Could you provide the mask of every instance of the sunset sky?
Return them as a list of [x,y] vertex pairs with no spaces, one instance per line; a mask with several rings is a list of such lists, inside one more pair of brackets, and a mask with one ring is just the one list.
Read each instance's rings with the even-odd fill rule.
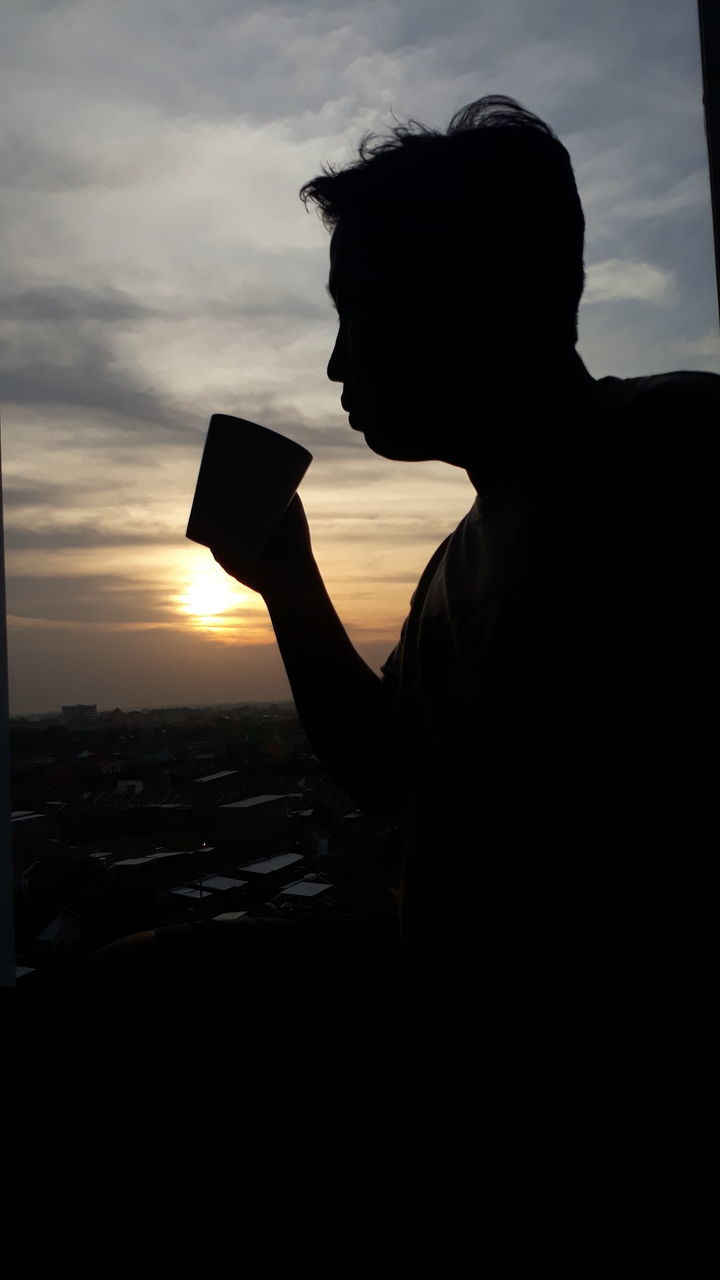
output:
[[507,93],[549,122],[570,151],[585,212],[587,286],[580,312],[579,352],[593,376],[636,376],[674,369],[720,370],[720,355],[696,0],[363,0],[359,3],[243,3],[239,0],[11,1],[3,6],[0,70],[3,83],[2,434],[11,713],[23,715],[84,701],[103,709],[289,698],[290,692],[262,599],[228,579],[209,553],[183,536],[210,413],[235,413],[292,436],[315,455],[301,489],[319,565],[350,638],[376,671],[395,643],[416,582],[431,553],[469,508],[475,495],[464,472],[440,463],[393,463],[375,455],[351,429],[326,370],[337,322],[327,294],[328,237],[312,205],[306,213],[297,190],[327,162],[351,162],[365,130],[381,134],[410,117],[444,130],[456,109],[487,93]]

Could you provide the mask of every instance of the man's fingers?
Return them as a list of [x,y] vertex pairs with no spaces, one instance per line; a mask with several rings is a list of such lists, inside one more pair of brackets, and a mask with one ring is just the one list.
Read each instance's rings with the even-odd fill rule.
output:
[[229,562],[234,558],[232,545],[229,540],[216,537],[210,547],[211,553],[216,561],[225,567],[225,562]]

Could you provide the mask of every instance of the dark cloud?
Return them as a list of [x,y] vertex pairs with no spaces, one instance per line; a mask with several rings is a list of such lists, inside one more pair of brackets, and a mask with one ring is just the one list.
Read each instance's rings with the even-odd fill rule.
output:
[[126,430],[150,426],[173,430],[178,436],[192,436],[192,418],[187,410],[173,402],[167,394],[148,386],[133,370],[119,366],[113,345],[117,327],[136,323],[157,313],[118,290],[105,288],[93,290],[64,286],[27,290],[3,297],[0,306],[8,320],[0,381],[3,403],[91,411],[126,420]]
[[111,353],[98,342],[84,339],[72,364],[55,364],[46,360],[29,360],[3,372],[0,382],[5,404],[47,406],[97,411],[127,419],[137,431],[149,425],[170,430],[189,439],[193,436],[192,420],[187,411],[171,402],[167,396],[135,383],[131,372],[117,370]]
[[66,144],[59,150],[43,143],[42,139],[25,136],[11,129],[0,145],[0,159],[6,188],[30,192],[58,193],[82,189],[95,184],[97,180],[97,170],[91,159],[83,159],[72,151]]
[[69,321],[117,324],[142,321],[165,313],[155,308],[147,306],[120,289],[104,286],[92,289],[69,285],[56,285],[30,288],[17,292],[0,295],[0,312],[6,320],[29,320],[35,322],[65,322]]
[[[353,435],[349,427],[335,426],[324,430],[322,440],[322,457],[315,460],[304,484],[307,491],[316,486],[333,490],[363,487],[388,477],[390,462],[372,453],[362,440]],[[355,446],[359,444],[356,456],[347,464],[347,455],[342,456],[349,443],[355,453]],[[341,458],[330,463],[329,456],[335,453],[341,453]],[[308,429],[307,440],[311,438]]]
[[[457,519],[447,527],[428,519],[419,518],[406,520],[402,517],[385,519],[375,522],[362,518],[345,520],[344,524],[337,518],[333,520],[331,530],[326,533],[323,528],[325,522],[321,516],[313,518],[311,532],[317,532],[318,540],[328,538],[334,546],[339,543],[349,543],[361,548],[364,557],[371,548],[384,547],[415,546],[419,547],[428,546],[433,550],[445,539],[455,526]],[[388,576],[383,572],[382,581],[388,580]]]
[[[215,297],[210,294],[201,299],[179,295],[164,298],[162,307],[151,305],[123,290],[106,285],[91,288],[65,284],[32,288],[0,294],[0,312],[6,321],[104,323],[120,327],[136,327],[147,320],[160,318],[169,325],[190,319],[218,319],[232,322],[277,317],[285,321],[315,319],[327,323],[330,308],[322,286],[322,273],[326,266],[327,253],[312,252],[312,261],[303,273],[309,288],[305,293],[286,289],[277,279],[269,280],[259,272],[237,288],[237,297]],[[281,277],[291,266],[283,260],[291,255],[277,255],[277,274]]]
[[[694,6],[679,7],[677,0],[636,0],[629,12],[626,0],[605,0],[601,11],[587,3],[547,0],[541,6],[522,0],[504,0],[503,5],[479,6],[471,0],[413,0],[412,4],[377,5],[337,0],[316,3],[233,0],[174,0],[170,22],[165,9],[133,0],[114,6],[99,2],[91,8],[72,3],[38,11],[32,4],[18,5],[5,24],[6,57],[16,64],[31,58],[63,82],[82,68],[82,87],[88,97],[108,102],[137,101],[177,116],[212,120],[243,119],[260,123],[284,119],[300,133],[317,130],[321,109],[334,102],[337,116],[351,119],[365,84],[368,97],[379,88],[397,87],[396,112],[405,111],[405,98],[416,115],[418,93],[431,94],[438,81],[459,81],[467,101],[486,92],[509,90],[496,82],[503,73],[515,93],[524,71],[529,93],[534,83],[549,84],[560,104],[571,90],[566,117],[581,127],[597,118],[597,98],[611,69],[612,92],[606,94],[607,107],[620,113],[643,92],[654,67],[688,66],[689,42],[678,41],[678,26],[697,22]],[[568,55],[592,42],[594,57],[589,66],[575,69]],[[105,156],[95,156],[95,169],[103,172]],[[527,49],[527,70],[521,58]]]
[[[231,402],[226,387],[214,391],[210,386],[202,396],[203,405],[197,408],[195,422],[206,426],[208,419],[207,406],[212,405],[212,412],[224,412],[256,422],[291,438],[322,459],[322,465],[328,467],[328,484],[334,483],[335,468],[347,462],[354,454],[353,468],[368,458],[369,450],[362,436],[349,427],[346,415],[339,403],[340,391],[338,387],[338,407],[336,415],[320,414],[311,417],[300,403],[290,401],[284,393],[274,394],[270,391],[242,391],[240,404],[237,397]],[[393,464],[372,454],[386,471]],[[371,475],[379,475],[378,463],[373,463]]]
[[[3,500],[5,508],[42,507],[52,508],[68,502],[68,486],[50,481],[33,480],[29,481],[16,479],[3,486]],[[84,485],[82,481],[75,479],[72,486],[74,493],[93,491],[93,486],[89,484]]]
[[162,601],[162,589],[155,583],[117,575],[37,576],[9,574],[6,579],[7,611],[12,617],[81,622],[166,622],[177,618],[177,611]]
[[[386,583],[390,582],[400,584],[410,585],[414,588],[417,584],[418,580],[418,574],[403,572],[394,573],[383,572],[382,577],[382,582]],[[361,574],[355,573],[353,576],[353,582],[371,582],[377,585],[378,579],[378,574]],[[447,536],[444,532],[438,539],[438,544]]]
[[167,530],[133,527],[126,530],[109,531],[92,522],[80,523],[75,525],[32,528],[14,527],[10,522],[5,529],[5,551],[83,549],[107,547],[161,545],[176,546],[184,534],[184,528],[174,535]]
[[[168,324],[194,317],[202,324],[209,318],[220,318],[237,327],[238,352],[242,353],[241,323],[274,316],[289,324],[294,306],[296,319],[327,321],[327,302],[285,293],[276,287],[263,302],[257,283],[247,297],[232,301],[214,298],[203,301],[173,298],[161,310],[138,301],[122,290],[108,287],[93,289],[65,285],[22,290],[0,296],[0,310],[7,321],[0,386],[4,403],[80,410],[79,429],[96,413],[99,426],[105,414],[113,416],[113,439],[123,432],[142,433],[145,444],[153,440],[187,446],[194,441],[209,416],[206,406],[227,401],[227,386],[215,392],[211,385],[182,400],[149,384],[138,372],[117,360],[117,337],[124,328],[137,329],[143,322],[160,317]],[[241,415],[293,436],[294,427],[318,441],[318,425],[271,388],[263,392],[244,393]],[[347,441],[348,432],[326,442],[340,449]],[[161,428],[159,433],[148,433],[148,428]],[[227,410],[238,413],[236,405]],[[318,280],[318,300],[322,291]]]

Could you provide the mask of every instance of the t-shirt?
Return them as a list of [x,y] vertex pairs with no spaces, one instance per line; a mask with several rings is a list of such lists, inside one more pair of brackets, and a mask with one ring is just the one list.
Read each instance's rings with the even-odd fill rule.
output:
[[399,641],[382,667],[383,686],[397,715],[407,781],[401,908],[404,936],[410,952],[444,945],[443,938],[493,922],[521,921],[587,904],[602,910],[663,912],[669,902],[694,910],[709,891],[718,841],[717,772],[719,630],[717,600],[718,518],[714,461],[720,399],[720,374],[681,371],[628,379],[605,377],[596,382],[596,408],[573,427],[559,453],[533,474],[476,497],[469,511],[430,559],[413,594]]

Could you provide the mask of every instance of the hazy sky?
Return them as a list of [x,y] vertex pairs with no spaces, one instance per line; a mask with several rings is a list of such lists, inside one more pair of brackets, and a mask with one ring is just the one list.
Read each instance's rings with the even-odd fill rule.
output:
[[262,600],[232,583],[209,553],[183,537],[210,413],[236,413],[281,431],[307,446],[315,456],[301,490],[321,571],[353,642],[376,670],[395,643],[415,584],[432,551],[467,511],[475,495],[464,472],[439,463],[403,464],[376,457],[350,428],[326,372],[337,323],[327,294],[328,238],[312,205],[306,213],[297,190],[328,161],[349,163],[365,130],[382,134],[410,116],[444,130],[454,110],[487,93],[507,93],[549,122],[570,151],[585,212],[587,287],[581,307],[579,351],[593,376],[636,376],[671,369],[720,370],[720,356],[696,0],[420,0],[263,4],[225,0],[5,1],[0,46],[3,93],[2,435],[11,710],[17,714],[90,701],[102,708],[289,697],[289,689]]

